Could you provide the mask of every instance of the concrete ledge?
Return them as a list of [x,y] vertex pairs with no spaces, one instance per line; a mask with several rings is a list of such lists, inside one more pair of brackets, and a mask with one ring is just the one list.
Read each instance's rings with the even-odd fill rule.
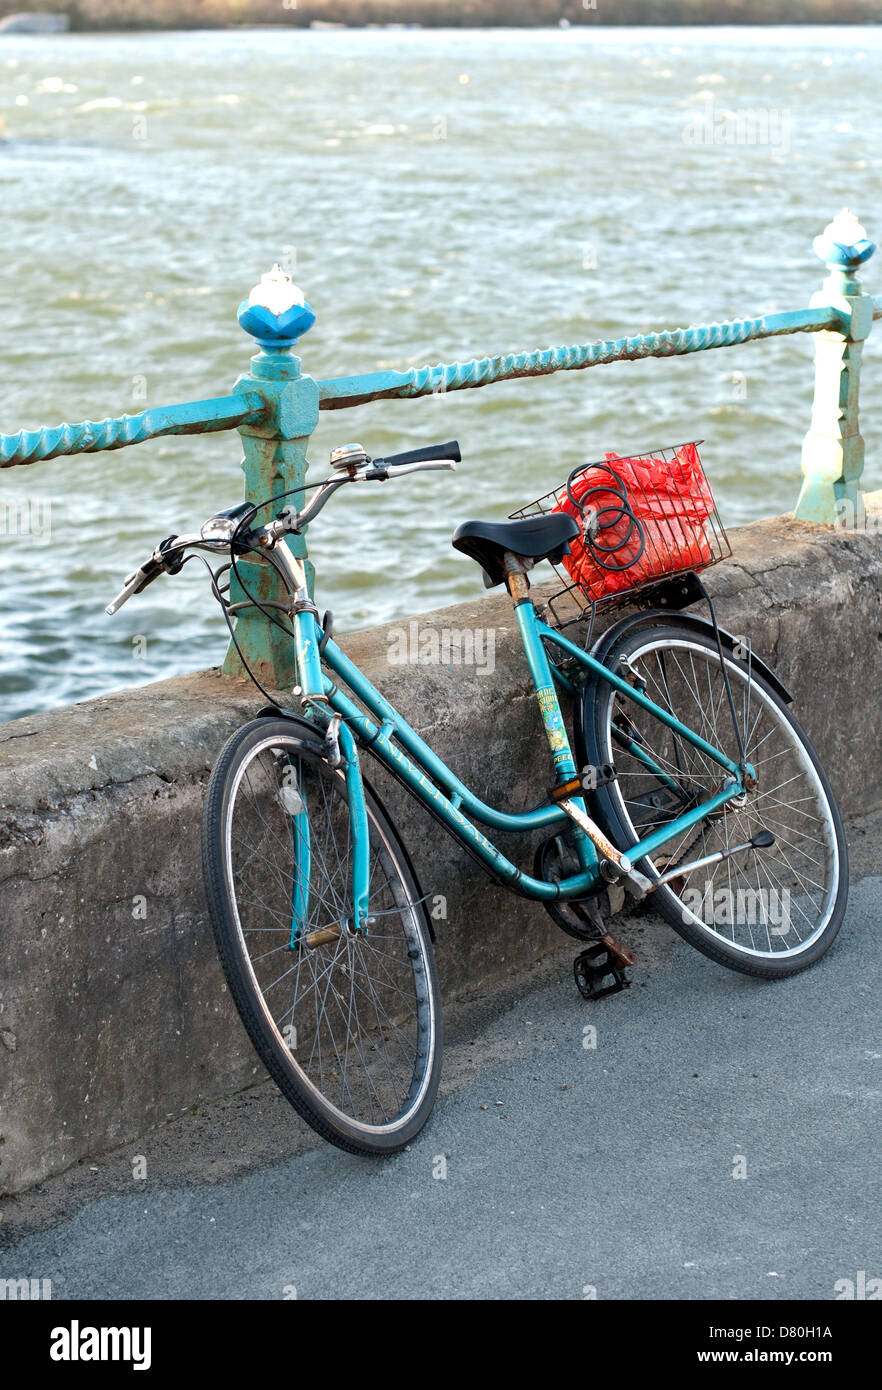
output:
[[[0,1192],[18,1191],[79,1160],[125,1143],[198,1101],[246,1086],[263,1075],[229,1001],[217,964],[202,893],[199,844],[202,791],[224,738],[262,703],[250,686],[212,671],[162,682],[0,726]],[[833,531],[777,518],[733,532],[734,558],[708,575],[722,625],[745,634],[795,693],[797,713],[818,748],[847,816],[882,806],[882,708],[882,535]],[[534,804],[549,775],[543,740],[508,599],[491,597],[419,616],[422,627],[495,629],[495,673],[482,676],[472,667],[389,665],[389,626],[348,636],[343,646],[461,776],[494,803],[516,810]],[[534,961],[562,940],[542,909],[498,889],[399,788],[370,767],[411,849],[426,892],[445,896],[449,915],[437,923],[439,964],[445,995]],[[513,850],[528,863],[533,847],[526,842]]]

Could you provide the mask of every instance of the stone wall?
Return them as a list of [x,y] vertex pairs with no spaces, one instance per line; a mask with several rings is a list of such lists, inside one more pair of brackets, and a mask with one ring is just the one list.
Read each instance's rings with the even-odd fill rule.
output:
[[[139,1135],[200,1100],[247,1086],[262,1074],[230,1003],[216,959],[202,891],[199,842],[202,793],[212,764],[226,736],[262,703],[251,687],[210,671],[153,684],[0,726],[0,1191],[18,1191],[86,1156],[96,1156]],[[849,534],[773,518],[733,532],[734,557],[708,574],[722,625],[750,640],[795,694],[795,708],[822,756],[846,816],[863,813],[882,804],[882,539],[871,531]],[[389,664],[390,630],[380,627],[352,634],[341,644],[466,782],[489,800],[511,810],[537,804],[550,776],[546,752],[508,598],[493,596],[419,616],[421,627],[495,630],[495,672],[481,675],[477,668]],[[369,767],[411,848],[424,891],[445,897],[448,916],[437,921],[439,965],[445,997],[522,965],[559,945],[562,938],[541,907],[495,887],[423,811]],[[529,864],[532,846],[512,847],[512,857]]]

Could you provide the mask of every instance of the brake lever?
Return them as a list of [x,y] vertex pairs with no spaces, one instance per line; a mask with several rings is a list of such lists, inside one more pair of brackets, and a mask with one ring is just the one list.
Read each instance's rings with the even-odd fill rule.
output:
[[108,616],[114,616],[130,597],[141,592],[162,573],[178,574],[183,566],[185,557],[183,551],[175,555],[167,555],[169,550],[180,537],[172,535],[160,542],[149,559],[137,570],[128,576],[122,590],[104,610]]
[[365,480],[375,480],[384,481],[392,477],[396,478],[416,471],[443,470],[456,471],[457,465],[455,461],[451,459],[449,460],[426,461],[390,467],[375,466],[367,470],[363,475]]
[[183,567],[185,560],[185,555],[182,548],[175,556],[168,556],[167,552],[179,538],[176,533],[162,540],[154,553],[154,558],[158,555],[163,557],[160,563],[163,571],[171,575],[177,575]]
[[[139,592],[160,572],[157,564],[155,570],[151,573],[145,565],[127,577],[123,588],[105,608],[105,613],[109,616],[114,616],[130,597]],[[152,559],[146,563],[151,564]]]

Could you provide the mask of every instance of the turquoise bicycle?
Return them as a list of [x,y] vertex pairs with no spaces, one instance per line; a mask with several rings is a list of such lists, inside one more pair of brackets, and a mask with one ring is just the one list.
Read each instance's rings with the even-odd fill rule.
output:
[[[686,940],[717,962],[750,975],[781,979],[809,966],[828,949],[842,921],[847,895],[847,851],[840,814],[814,750],[790,711],[787,691],[747,644],[705,619],[681,610],[707,594],[688,562],[703,566],[720,555],[669,546],[669,573],[638,568],[652,530],[612,472],[601,507],[590,508],[567,481],[570,509],[541,500],[505,523],[466,522],[452,544],[481,565],[487,586],[505,585],[512,603],[549,750],[552,772],[531,810],[512,812],[490,806],[454,774],[343,652],[312,600],[303,563],[288,546],[344,485],[393,481],[413,472],[456,467],[460,448],[449,442],[375,460],[354,444],[332,452],[333,471],[304,506],[284,505],[265,525],[256,525],[259,508],[245,503],[209,518],[198,534],[165,539],[108,608],[111,613],[162,573],[174,574],[199,551],[226,557],[210,580],[235,640],[234,615],[254,602],[295,644],[299,684],[294,711],[267,695],[267,708],[228,739],[212,772],[204,805],[203,864],[211,921],[233,999],[260,1058],[294,1108],[322,1137],[351,1152],[377,1156],[402,1150],[428,1120],[440,1080],[442,1021],[431,922],[407,849],[362,767],[365,753],[378,760],[498,882],[546,907],[556,922],[584,945],[574,967],[581,994],[593,999],[626,987],[633,956],[610,931],[610,918],[626,899],[650,902]],[[585,614],[551,602],[539,613],[530,592],[530,571],[543,559],[558,567],[578,547],[594,556],[601,571],[643,573],[643,581],[615,594],[641,604],[592,642],[574,622]],[[491,837],[532,831],[541,839],[530,871],[510,860]],[[271,604],[251,594],[239,561],[271,565],[281,597]],[[573,737],[567,733],[558,692],[573,700]],[[585,595],[585,585],[568,579],[565,590]]]

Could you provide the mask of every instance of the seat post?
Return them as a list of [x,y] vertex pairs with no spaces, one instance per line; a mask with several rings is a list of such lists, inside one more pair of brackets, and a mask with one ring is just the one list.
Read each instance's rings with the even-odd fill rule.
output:
[[514,605],[516,620],[524,648],[552,758],[556,783],[560,785],[572,781],[576,776],[576,767],[561,710],[548,657],[539,632],[535,608],[529,594],[529,582],[526,571],[531,565],[530,560],[505,552],[503,564],[506,583]]
[[515,606],[523,602],[532,602],[529,596],[530,583],[527,574],[527,570],[532,567],[532,562],[507,550],[504,555],[503,564],[506,587]]

